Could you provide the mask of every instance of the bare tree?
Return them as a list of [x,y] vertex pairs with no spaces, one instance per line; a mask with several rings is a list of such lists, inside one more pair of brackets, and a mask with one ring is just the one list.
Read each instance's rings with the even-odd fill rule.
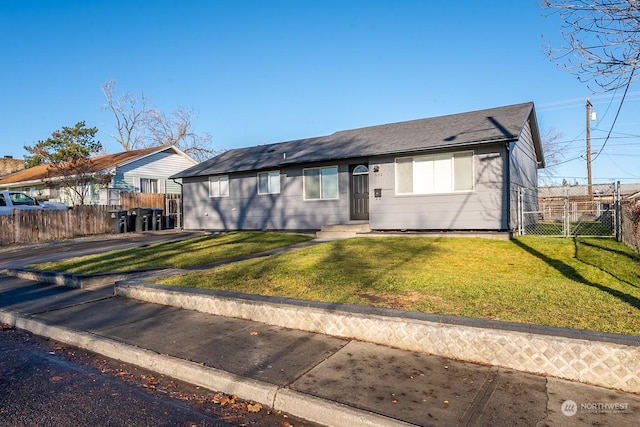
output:
[[562,152],[563,148],[559,144],[559,140],[564,136],[561,132],[554,128],[552,128],[545,132],[541,137],[542,150],[544,154],[545,162],[545,167],[541,173],[540,180],[544,182],[549,182],[553,180],[553,175],[556,173],[555,168],[562,160],[564,156]]
[[117,134],[111,136],[127,151],[147,147],[166,145],[174,145],[196,160],[203,161],[221,152],[213,148],[211,144],[211,137],[208,133],[198,134],[193,129],[193,121],[195,117],[193,110],[181,107],[168,116],[157,108],[151,105],[149,99],[142,92],[139,97],[127,92],[119,96],[115,95],[116,82],[110,79],[101,87],[107,100],[106,108],[113,112]]
[[217,154],[219,151],[214,149],[211,145],[211,136],[208,134],[198,134],[193,131],[192,124],[194,116],[193,110],[182,107],[169,116],[154,108],[149,110],[147,122],[147,128],[151,135],[155,145],[174,145],[196,160],[201,162]]
[[639,76],[634,74],[640,59],[640,1],[636,0],[544,0],[544,7],[559,15],[562,21],[562,35],[565,45],[558,47],[547,46],[546,51],[548,57],[555,63],[577,76],[581,82],[594,83],[588,87],[593,91],[610,91],[629,86]]
[[110,110],[113,114],[115,119],[116,135],[111,135],[123,148],[126,151],[146,147],[144,133],[146,129],[146,122],[149,111],[147,105],[148,100],[143,93],[138,97],[128,92],[119,96],[114,95],[116,84],[115,80],[109,80],[102,86],[102,90],[106,98],[107,102],[106,108]]

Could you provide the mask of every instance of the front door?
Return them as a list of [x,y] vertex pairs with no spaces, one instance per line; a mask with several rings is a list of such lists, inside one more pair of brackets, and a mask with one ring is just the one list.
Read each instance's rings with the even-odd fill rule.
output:
[[369,220],[369,171],[367,166],[362,164],[349,166],[350,176],[350,220]]

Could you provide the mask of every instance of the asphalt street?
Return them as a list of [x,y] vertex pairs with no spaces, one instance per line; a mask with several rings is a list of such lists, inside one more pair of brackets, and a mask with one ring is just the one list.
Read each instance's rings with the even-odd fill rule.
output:
[[[80,357],[74,351],[14,329],[0,327],[0,425],[7,426],[168,426],[233,426],[220,420],[219,416],[195,410],[182,401],[166,395],[148,393],[142,384],[128,383],[114,375],[107,375],[90,365],[88,356]],[[215,408],[214,403],[208,405]]]

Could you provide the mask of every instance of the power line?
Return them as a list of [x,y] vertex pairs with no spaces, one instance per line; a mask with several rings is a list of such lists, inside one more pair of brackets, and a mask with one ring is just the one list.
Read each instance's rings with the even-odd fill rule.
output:
[[618,118],[630,86],[634,75],[636,70],[638,60],[640,60],[640,53],[636,58],[636,62],[633,67],[631,72],[623,94],[617,111],[607,136],[602,146],[591,162],[595,161],[599,156],[606,145],[612,132]]

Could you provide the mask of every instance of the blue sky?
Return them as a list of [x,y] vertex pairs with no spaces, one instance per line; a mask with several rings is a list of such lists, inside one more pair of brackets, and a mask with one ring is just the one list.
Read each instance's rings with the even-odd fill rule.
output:
[[531,101],[535,103],[542,135],[552,129],[562,133],[563,163],[555,169],[556,180],[585,183],[585,98],[590,97],[599,118],[591,123],[593,152],[601,151],[593,162],[594,182],[640,182],[640,88],[631,86],[611,139],[602,147],[619,105],[621,93],[594,94],[574,76],[551,63],[544,53],[545,41],[560,44],[560,22],[557,16],[546,16],[536,0],[452,1],[301,0],[225,1],[209,0],[68,1],[2,0],[0,4],[0,54],[2,58],[0,112],[2,131],[0,154],[22,158],[26,153],[22,147],[48,138],[53,131],[80,121],[99,128],[98,138],[109,152],[122,151],[110,136],[115,131],[113,117],[104,107],[105,99],[100,87],[108,80],[117,80],[117,92],[145,93],[160,110],[169,113],[180,107],[192,108],[198,116],[193,123],[197,132],[211,134],[216,148],[227,149],[329,134],[339,130],[442,115]]

